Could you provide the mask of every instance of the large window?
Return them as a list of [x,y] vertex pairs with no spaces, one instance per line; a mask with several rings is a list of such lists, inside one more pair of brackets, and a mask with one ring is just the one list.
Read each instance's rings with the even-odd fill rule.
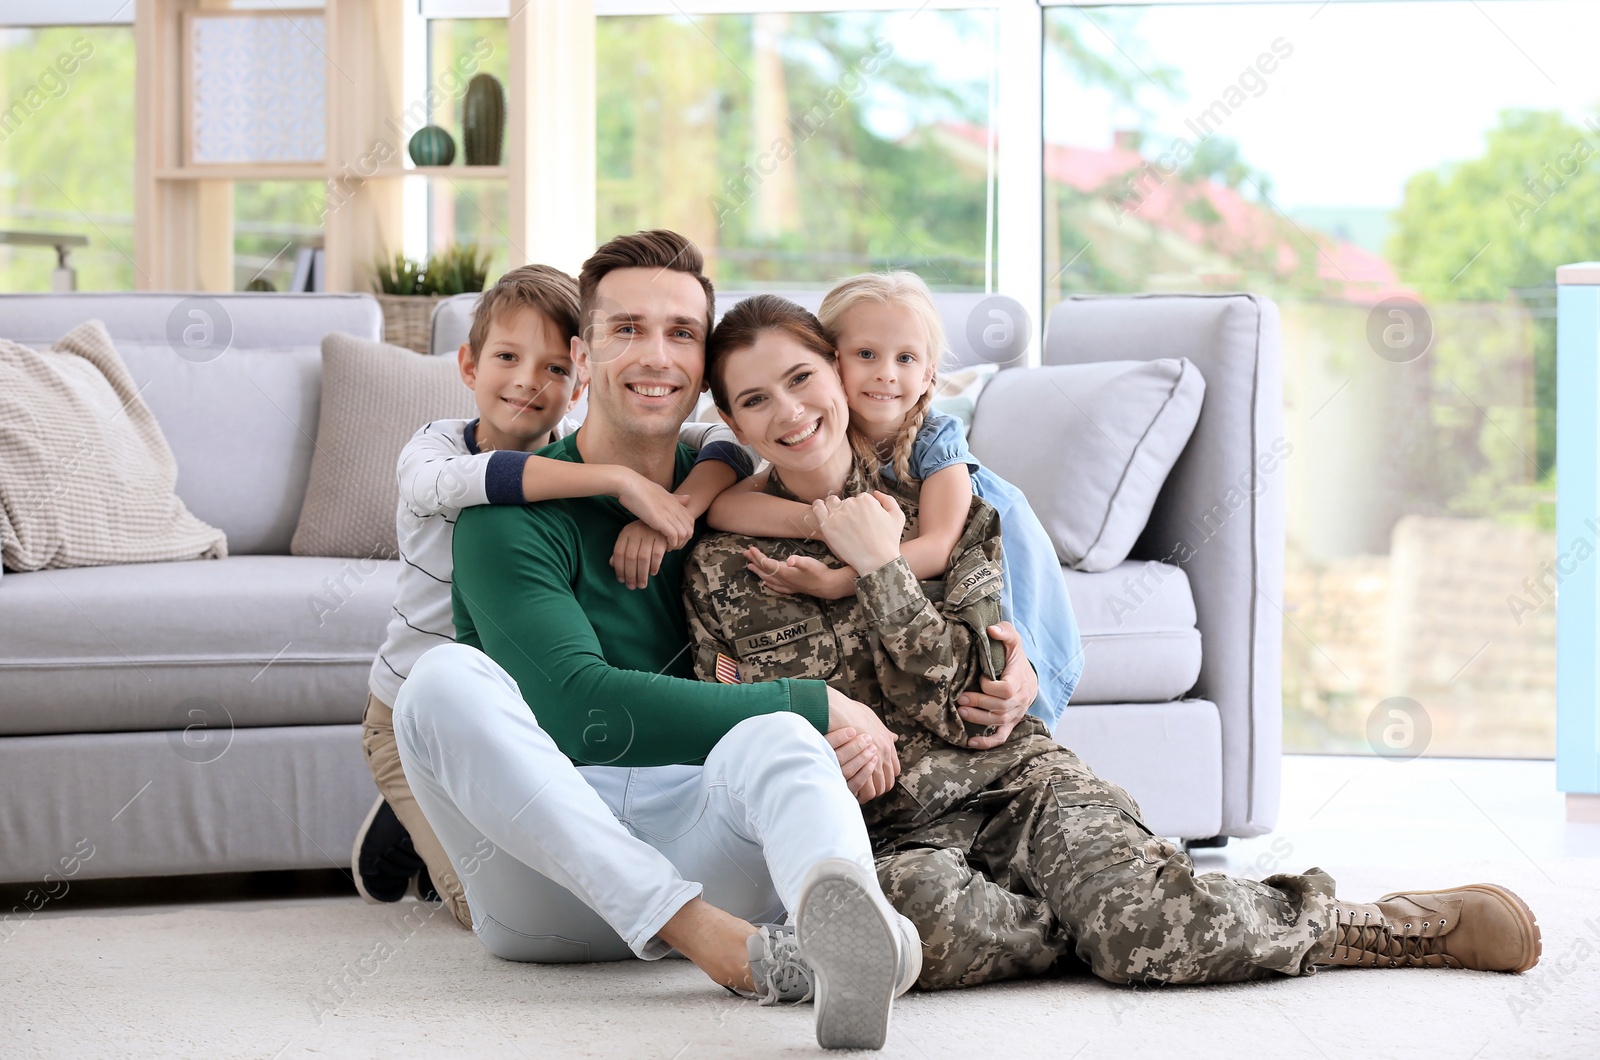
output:
[[[133,288],[134,40],[131,27],[67,27],[36,29],[0,29],[0,229],[82,235],[90,242],[70,254],[81,289],[129,289]],[[51,247],[0,245],[0,291],[49,291],[56,258]]]
[[[1043,308],[1072,292],[1251,290],[1276,299],[1283,318],[1289,529],[1285,637],[1286,746],[1293,751],[1365,751],[1392,729],[1370,722],[1394,696],[1414,700],[1428,726],[1427,753],[1548,756],[1554,747],[1554,556],[1600,542],[1556,542],[1554,267],[1595,256],[1600,240],[1600,69],[1591,60],[1600,7],[1582,0],[1287,0],[1279,3],[1051,5],[1043,14]],[[603,16],[597,21],[597,237],[665,225],[692,235],[721,287],[818,287],[859,269],[910,267],[942,291],[992,288],[997,274],[997,89],[1021,64],[999,68],[1002,30],[1014,41],[1019,8],[688,15]],[[133,37],[127,26],[0,31],[0,228],[75,232],[91,239],[73,258],[82,288],[132,288]],[[285,249],[317,235],[321,193],[305,183],[241,185],[234,191],[236,286],[260,275],[281,288],[293,263]],[[507,265],[505,180],[464,173],[427,179],[427,247],[474,242],[491,250],[491,277]],[[507,76],[505,19],[429,20],[427,82],[445,89],[431,118],[459,137],[460,96],[473,72]],[[46,290],[54,257],[47,248],[0,248],[0,289]]]
[[[650,227],[670,227],[688,234],[706,251],[712,276],[721,287],[819,287],[852,272],[891,266],[914,269],[938,290],[984,290],[992,272],[994,151],[990,136],[996,28],[992,11],[909,10],[901,12],[604,17],[597,21],[597,239]],[[440,182],[432,190],[430,234],[434,243],[457,239],[503,248],[504,238],[487,221],[504,195],[495,185]],[[488,54],[481,67],[501,75],[506,53],[504,23],[493,19],[432,22],[429,35],[431,74],[476,51]],[[435,114],[448,128],[455,115]]]
[[1247,290],[1270,294],[1282,308],[1285,364],[1289,542],[1285,635],[1285,740],[1288,751],[1363,751],[1393,730],[1368,724],[1385,699],[1403,696],[1419,705],[1430,727],[1428,754],[1551,756],[1554,742],[1554,267],[1593,256],[1599,241],[1599,74],[1586,45],[1600,29],[1600,10],[1579,2],[1308,3],[1050,9],[1046,15],[1046,304],[1074,291]]

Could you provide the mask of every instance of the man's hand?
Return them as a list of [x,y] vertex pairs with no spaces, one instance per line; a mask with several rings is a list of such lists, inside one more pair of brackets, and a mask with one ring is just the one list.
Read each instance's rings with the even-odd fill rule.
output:
[[982,692],[967,692],[958,697],[958,711],[963,720],[973,724],[998,727],[992,735],[970,737],[967,742],[969,749],[987,749],[1003,744],[1036,698],[1039,689],[1037,675],[1026,657],[1019,634],[1008,621],[988,627],[988,633],[1006,647],[1006,664],[999,680],[981,679]]
[[872,768],[873,781],[867,799],[888,791],[902,770],[895,744],[899,736],[887,728],[875,712],[869,707],[829,687],[827,691],[829,710],[828,733],[848,728],[867,736],[876,750],[877,762]]
[[813,502],[813,515],[825,542],[834,554],[861,575],[870,574],[900,555],[900,539],[905,523],[905,515],[893,498],[880,491],[842,499],[832,496]]
[[668,547],[667,539],[659,532],[642,521],[636,521],[626,525],[619,533],[610,562],[618,577],[631,590],[645,588],[649,578],[657,574]]
[[858,733],[852,728],[845,727],[828,733],[826,738],[834,749],[847,784],[852,794],[863,804],[884,793],[879,787],[879,761],[876,749],[868,735]]
[[757,576],[768,589],[781,594],[800,594],[828,600],[835,600],[854,595],[855,572],[850,568],[831,568],[811,557],[793,555],[783,562],[768,557],[752,545],[744,551],[748,569]]
[[692,537],[696,521],[688,509],[690,498],[684,495],[675,495],[643,476],[629,470],[616,493],[619,502],[642,522],[662,536],[667,548],[673,550],[684,547]]

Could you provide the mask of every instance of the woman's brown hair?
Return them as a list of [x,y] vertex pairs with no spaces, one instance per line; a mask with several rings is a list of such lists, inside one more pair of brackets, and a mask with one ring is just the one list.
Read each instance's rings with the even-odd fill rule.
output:
[[[777,295],[761,294],[744,299],[731,308],[713,330],[706,344],[705,377],[716,407],[725,414],[732,415],[724,374],[727,356],[752,346],[764,332],[778,331],[832,365],[836,364],[837,356],[830,337],[816,316],[797,304]],[[856,463],[866,478],[875,477],[881,465],[873,444],[852,426],[847,428],[847,434]]]

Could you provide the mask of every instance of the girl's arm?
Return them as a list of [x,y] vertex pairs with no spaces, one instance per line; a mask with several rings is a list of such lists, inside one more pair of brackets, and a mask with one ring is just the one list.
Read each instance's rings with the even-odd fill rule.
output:
[[948,568],[952,553],[966,526],[973,496],[969,468],[964,464],[953,464],[934,473],[923,481],[919,504],[919,535],[902,543],[901,552],[919,580],[943,580]]
[[794,538],[808,539],[816,535],[817,529],[810,505],[764,494],[770,472],[761,472],[722,492],[712,504],[708,512],[708,524],[716,530],[756,537]]
[[[900,551],[918,580],[943,580],[955,547],[967,523],[972,499],[970,472],[965,464],[953,464],[934,473],[923,482],[920,498],[920,535],[902,542]],[[759,494],[743,499],[748,482],[725,492],[713,507],[710,523],[716,529],[754,536],[779,537],[813,537],[819,533],[818,518],[807,505]],[[800,594],[835,600],[855,594],[857,572],[851,567],[829,568],[811,558],[794,556],[783,562],[770,559],[753,548],[748,553],[749,569],[775,592]],[[783,519],[785,528],[800,522],[804,532],[774,529]],[[719,508],[723,518],[739,525],[718,525]],[[773,502],[759,509],[754,502],[759,500]],[[764,519],[761,529],[748,529]]]
[[696,463],[676,491],[679,496],[687,498],[686,509],[692,519],[697,519],[710,508],[718,496],[735,486],[739,480],[739,473],[732,465],[715,458],[707,458]]
[[[770,472],[763,472],[723,492],[713,504],[707,518],[712,529],[754,537],[810,539],[819,535],[817,520],[810,505],[764,494]],[[809,557],[792,556],[785,562],[773,561],[753,546],[746,551],[747,568],[775,593],[808,595],[824,599],[838,599],[854,595],[855,571],[849,567],[830,568]]]

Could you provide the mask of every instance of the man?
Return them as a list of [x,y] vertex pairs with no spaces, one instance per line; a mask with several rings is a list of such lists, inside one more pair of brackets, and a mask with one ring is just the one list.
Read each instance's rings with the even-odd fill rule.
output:
[[[825,1047],[882,1047],[893,1000],[919,976],[921,947],[914,928],[883,899],[859,808],[840,772],[838,756],[872,754],[886,779],[899,769],[892,734],[869,708],[814,680],[723,686],[695,681],[681,599],[683,552],[660,549],[613,498],[602,497],[463,511],[455,531],[454,609],[458,643],[431,649],[415,664],[393,707],[400,756],[418,803],[460,874],[480,940],[502,958],[541,961],[657,958],[676,948],[720,984],[773,999],[799,980],[815,990],[817,1039]],[[676,233],[657,231],[612,239],[587,261],[579,278],[583,334],[573,341],[574,361],[590,381],[588,417],[578,431],[540,452],[553,459],[621,464],[671,490],[685,477],[694,457],[676,438],[703,387],[704,343],[712,323],[713,293],[696,247]],[[622,537],[660,562],[645,587],[630,591],[609,564]],[[1005,681],[990,683],[982,707],[999,710],[1031,697],[1027,661],[1014,650]],[[787,912],[793,928],[755,927]]]

